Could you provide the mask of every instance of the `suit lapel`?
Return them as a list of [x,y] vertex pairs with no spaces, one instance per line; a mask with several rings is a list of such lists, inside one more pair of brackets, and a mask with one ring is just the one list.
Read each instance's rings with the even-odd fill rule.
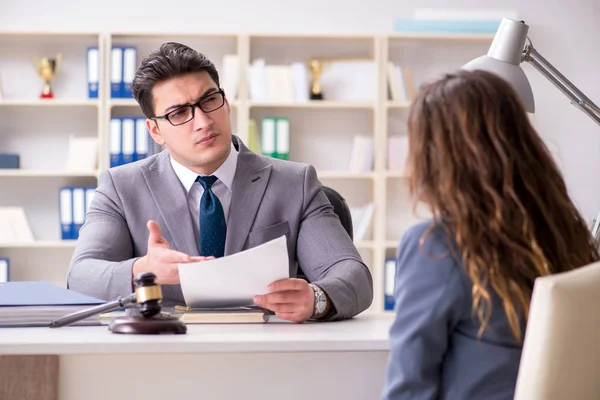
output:
[[239,150],[237,166],[232,189],[232,197],[230,205],[227,226],[227,234],[225,248],[225,256],[242,251],[264,194],[271,172],[272,166],[268,164],[260,157],[251,151],[242,143],[240,139],[234,136],[233,140],[235,147]]
[[170,163],[168,152],[164,151],[157,157],[156,161],[147,168],[142,170],[147,184],[154,199],[156,205],[172,239],[171,248],[185,253],[192,256],[200,255],[185,191],[180,182]]

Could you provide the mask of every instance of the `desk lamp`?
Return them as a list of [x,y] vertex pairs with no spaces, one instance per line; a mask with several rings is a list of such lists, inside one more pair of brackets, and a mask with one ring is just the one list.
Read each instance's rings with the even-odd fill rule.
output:
[[462,67],[467,70],[486,70],[496,74],[508,81],[517,92],[525,106],[527,112],[535,113],[535,104],[532,89],[524,72],[520,67],[520,63],[526,61],[530,63],[543,75],[571,100],[572,104],[578,108],[600,125],[600,109],[574,85],[544,58],[533,46],[531,41],[527,36],[529,27],[522,21],[515,21],[507,18],[503,18],[487,54],[471,61]]
[[[531,63],[541,74],[551,82],[564,94],[570,99],[572,104],[582,111],[600,125],[600,108],[587,97],[536,50],[527,35],[529,27],[522,21],[515,21],[507,18],[503,18],[486,55],[477,58],[464,65],[462,69],[471,70],[485,70],[497,74],[511,84],[516,91],[524,105],[527,112],[534,113],[535,109],[534,97],[528,79],[519,64],[525,61]],[[592,222],[591,231],[593,237],[598,241],[600,237],[600,215]]]

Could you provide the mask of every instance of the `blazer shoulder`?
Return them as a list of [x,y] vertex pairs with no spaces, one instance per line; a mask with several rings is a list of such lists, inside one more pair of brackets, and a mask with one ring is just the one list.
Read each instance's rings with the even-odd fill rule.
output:
[[108,174],[112,177],[113,181],[119,181],[123,179],[128,180],[141,174],[143,169],[150,169],[154,167],[161,153],[159,153],[146,158],[141,160],[111,168],[103,172],[103,174]]
[[429,220],[414,225],[408,229],[403,236],[399,244],[397,258],[398,264],[398,270],[411,270],[413,274],[429,276],[430,280],[433,273],[436,278],[445,281],[454,273],[456,269],[461,269],[460,255],[457,248],[453,245],[453,241],[439,224],[434,224],[434,220]]

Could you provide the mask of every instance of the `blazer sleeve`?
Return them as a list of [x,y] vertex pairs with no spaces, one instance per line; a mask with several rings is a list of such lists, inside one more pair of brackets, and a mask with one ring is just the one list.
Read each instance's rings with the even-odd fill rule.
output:
[[75,291],[105,300],[112,300],[118,296],[124,297],[132,293],[132,265],[137,258],[133,258],[133,247],[131,235],[126,222],[122,204],[114,185],[110,171],[104,171],[99,178],[99,184],[92,202],[84,224],[80,231],[75,251],[71,261],[67,282],[67,287]]
[[390,330],[390,352],[386,382],[383,393],[383,400],[392,400],[407,399],[414,400],[437,399],[439,395],[443,359],[448,346],[449,335],[458,322],[465,306],[465,302],[459,268],[449,254],[441,234],[435,231],[429,236],[421,249],[419,242],[428,225],[422,224],[407,231],[400,244],[398,251],[395,285],[395,319]]
[[315,283],[325,291],[333,305],[333,312],[325,319],[334,320],[351,318],[369,307],[373,298],[373,284],[372,277],[368,268],[363,262],[355,246],[345,230],[323,191],[322,186],[318,180],[314,167],[306,166],[303,189],[303,212],[300,220],[296,251],[296,258],[300,266],[310,282]]

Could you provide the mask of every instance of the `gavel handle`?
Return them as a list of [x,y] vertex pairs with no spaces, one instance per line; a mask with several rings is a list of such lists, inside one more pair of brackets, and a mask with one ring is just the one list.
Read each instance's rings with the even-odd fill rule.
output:
[[125,298],[118,297],[113,301],[90,308],[82,310],[69,314],[51,322],[49,326],[51,328],[56,328],[69,325],[76,322],[97,314],[110,312],[136,301],[136,294],[134,293]]

